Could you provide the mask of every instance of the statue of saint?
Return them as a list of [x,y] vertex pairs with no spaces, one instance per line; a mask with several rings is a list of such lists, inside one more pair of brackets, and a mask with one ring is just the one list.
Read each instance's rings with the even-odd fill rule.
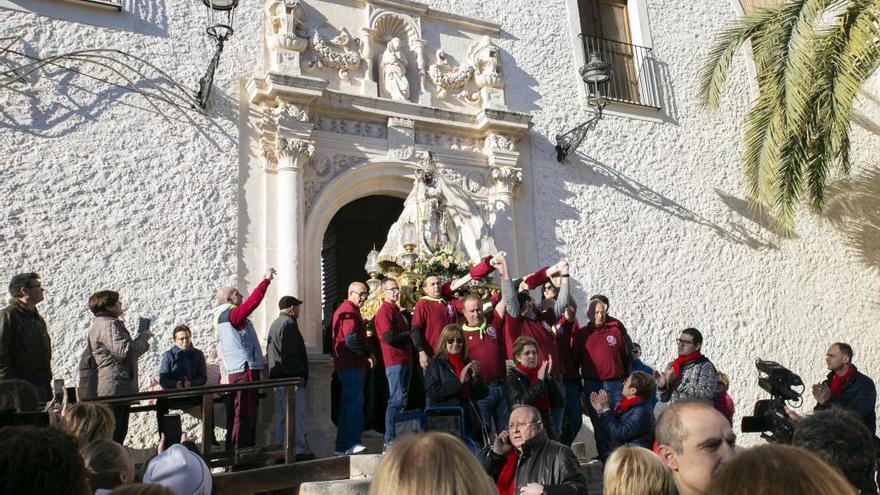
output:
[[427,254],[439,249],[445,244],[450,244],[454,250],[465,254],[467,259],[479,259],[482,252],[492,252],[495,248],[489,235],[482,208],[472,195],[439,172],[433,157],[429,152],[420,156],[413,188],[404,202],[404,209],[397,221],[390,227],[385,245],[381,249],[378,259],[383,263],[399,263],[399,256],[404,253],[402,238],[403,226],[410,221],[415,225],[419,236],[417,252]]
[[408,101],[410,94],[409,82],[406,75],[407,61],[400,49],[400,39],[396,37],[391,39],[388,43],[385,51],[381,57],[380,65],[382,78],[381,84],[389,97],[395,100],[404,101]]

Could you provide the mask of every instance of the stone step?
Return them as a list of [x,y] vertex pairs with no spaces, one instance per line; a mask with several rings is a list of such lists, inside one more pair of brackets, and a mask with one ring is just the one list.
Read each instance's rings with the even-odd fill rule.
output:
[[298,495],[367,495],[370,488],[371,479],[351,479],[347,480],[343,480],[302,483],[299,488]]
[[382,456],[381,454],[363,454],[359,455],[354,455],[349,457],[350,463],[350,479],[371,479],[375,474]]

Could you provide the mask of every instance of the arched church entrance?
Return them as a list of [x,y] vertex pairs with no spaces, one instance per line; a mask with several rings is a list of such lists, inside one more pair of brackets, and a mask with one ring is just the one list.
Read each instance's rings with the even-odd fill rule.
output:
[[[404,199],[387,195],[371,195],[353,201],[340,208],[330,222],[324,234],[321,251],[322,277],[322,327],[328,330],[333,312],[340,302],[346,298],[348,285],[352,281],[367,281],[368,275],[364,268],[368,252],[375,247],[380,248],[384,245],[389,228],[398,218],[403,210]],[[329,332],[324,331],[324,353],[329,352]]]

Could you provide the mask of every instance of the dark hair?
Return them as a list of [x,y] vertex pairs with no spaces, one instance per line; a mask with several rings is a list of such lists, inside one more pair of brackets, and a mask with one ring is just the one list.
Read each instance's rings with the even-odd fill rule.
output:
[[294,306],[300,305],[302,303],[298,299],[292,296],[282,296],[279,301],[278,306],[280,310],[284,310]]
[[24,426],[0,428],[0,493],[7,493],[19,495],[40,495],[44,494],[73,495],[87,495],[89,491],[83,459],[80,455],[76,441],[72,436],[57,428],[45,427]]
[[837,346],[841,353],[848,357],[851,363],[853,358],[854,354],[852,347],[848,344],[840,342],[837,342],[832,345]]
[[173,329],[172,336],[173,339],[176,338],[176,334],[180,332],[186,332],[189,336],[191,339],[192,333],[191,329],[186,325],[182,324],[177,326]]
[[872,433],[856,413],[838,408],[828,410],[818,411],[796,423],[792,440],[792,444],[803,448],[812,452],[833,467],[837,468],[853,486],[865,493],[877,493],[873,478],[877,459],[877,454]]
[[119,293],[115,291],[106,290],[93,293],[90,297],[88,302],[89,308],[94,315],[100,312],[107,311],[115,305],[119,300]]
[[21,289],[30,287],[32,280],[39,280],[40,276],[34,272],[28,272],[26,273],[16,274],[11,280],[8,287],[10,295],[14,298],[19,298],[20,296]]
[[596,306],[600,303],[604,305],[606,309],[606,321],[607,319],[607,310],[609,305],[606,298],[603,296],[595,296],[589,300],[586,314],[588,319],[590,323],[595,325],[595,314]]
[[521,354],[526,346],[534,346],[536,351],[540,350],[537,340],[529,336],[519,336],[515,341],[513,345],[512,354],[513,352],[514,361],[518,362],[517,356]]
[[522,291],[517,293],[517,298],[521,311],[523,310],[527,302],[531,300],[531,296],[529,291]]
[[13,379],[11,380],[0,380],[0,411],[5,410],[13,410],[17,412],[33,412],[38,410],[38,393],[36,387],[29,382],[24,380]]
[[636,389],[637,396],[648,400],[656,391],[656,383],[654,378],[650,375],[641,371],[635,371],[630,374],[630,383],[632,387]]
[[687,328],[682,331],[682,333],[691,336],[694,340],[694,346],[701,346],[703,342],[703,337],[700,331],[695,328]]
[[633,342],[631,347],[632,347],[633,350],[637,349],[641,350],[642,348],[640,344],[636,342]]

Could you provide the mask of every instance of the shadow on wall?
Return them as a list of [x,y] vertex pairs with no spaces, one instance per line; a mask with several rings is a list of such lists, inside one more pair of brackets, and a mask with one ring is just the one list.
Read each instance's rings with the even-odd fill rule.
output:
[[[39,61],[40,57],[35,48],[23,40],[18,40],[18,46],[9,45],[9,51],[0,51],[0,92],[14,94],[0,110],[0,127],[44,138],[60,138],[77,129],[80,125],[99,120],[112,105],[124,105],[137,111],[161,116],[169,123],[179,122],[193,126],[217,151],[235,142],[235,137],[218,124],[213,115],[204,115],[189,107],[173,93],[182,91],[173,87],[173,82],[164,76],[147,77],[156,70],[121,55],[108,55],[108,59],[97,59],[99,64],[63,59],[35,70],[31,64]],[[209,105],[222,109],[235,109],[236,104],[216,87]],[[227,110],[218,114],[221,120],[230,120],[235,112]],[[127,97],[137,89],[141,94]],[[22,75],[20,80],[12,81]]]
[[742,245],[754,250],[771,249],[778,249],[777,245],[756,238],[739,225],[733,225],[731,229],[726,229],[718,224],[678,203],[646,185],[639,182],[608,166],[588,157],[582,162],[592,177],[586,177],[591,184],[610,187],[618,192],[639,202],[680,219],[714,230],[717,235],[726,241]]
[[[15,6],[20,6],[21,10],[47,17],[59,19],[66,21],[158,37],[168,37],[168,16],[166,4],[169,0],[121,0],[122,10],[96,8],[87,4],[78,4],[71,2],[60,2],[56,0],[7,0]],[[192,13],[200,13],[201,2],[190,2]]]
[[841,232],[846,246],[859,260],[880,275],[880,203],[880,167],[876,167],[857,175],[837,181],[829,187],[826,206],[822,216],[829,220],[835,228]]
[[[501,49],[501,68],[505,83],[505,97],[508,108],[512,111],[527,113],[534,113],[540,110],[538,103],[541,98],[541,94],[535,90],[540,84],[534,77],[522,70],[507,50]],[[521,39],[506,31],[502,31],[499,40],[505,42],[509,42],[510,47],[514,45]],[[515,80],[518,84],[510,84]]]
[[798,237],[793,233],[785,233],[775,228],[772,216],[758,208],[756,208],[746,200],[730,195],[721,190],[716,188],[715,191],[725,205],[733,211],[760,227],[780,237],[787,239],[794,239]]

